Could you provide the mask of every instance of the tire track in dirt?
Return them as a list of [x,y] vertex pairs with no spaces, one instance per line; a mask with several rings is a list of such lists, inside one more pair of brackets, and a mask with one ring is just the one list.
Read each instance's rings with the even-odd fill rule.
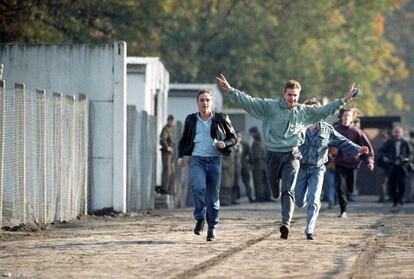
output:
[[[182,272],[171,278],[174,279],[182,279],[193,278],[209,269],[213,266],[222,263],[222,261],[229,258],[238,253],[239,253],[256,244],[263,241],[272,236],[279,233],[279,227],[281,223],[276,222],[275,226],[276,228],[266,232],[259,236],[248,240],[241,245],[230,249],[220,254],[215,256],[208,260],[194,266],[189,269]],[[295,220],[292,220],[291,224],[294,225],[298,220],[305,219],[305,217],[300,216],[295,218]]]
[[370,228],[377,230],[376,234],[369,237],[366,244],[359,254],[352,268],[352,272],[350,278],[394,278],[412,278],[412,271],[414,251],[411,247],[414,247],[414,236],[412,232],[413,221],[412,216],[399,216],[398,220],[395,218],[385,217],[378,223]]
[[220,263],[225,259],[226,259],[264,240],[269,237],[274,235],[279,230],[273,229],[257,237],[256,237],[247,241],[243,244],[239,246],[230,249],[208,260],[194,266],[184,272],[180,273],[173,277],[175,279],[180,279],[193,278],[202,273],[206,270],[211,268],[211,267]]
[[385,218],[382,218],[374,224],[370,226],[371,230],[369,234],[367,234],[367,239],[355,245],[356,251],[341,257],[337,261],[337,267],[336,269],[325,274],[324,278],[370,278],[374,267],[373,265],[378,254],[385,248],[386,242],[386,235],[384,231],[383,224]]

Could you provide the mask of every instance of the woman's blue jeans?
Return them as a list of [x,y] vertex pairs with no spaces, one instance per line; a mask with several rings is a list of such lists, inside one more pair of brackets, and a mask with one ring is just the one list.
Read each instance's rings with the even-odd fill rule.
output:
[[209,232],[217,228],[219,221],[219,209],[220,207],[219,196],[222,164],[221,157],[207,157],[193,156],[191,161],[190,172],[191,186],[194,208],[194,215],[195,219],[200,219],[206,217]]

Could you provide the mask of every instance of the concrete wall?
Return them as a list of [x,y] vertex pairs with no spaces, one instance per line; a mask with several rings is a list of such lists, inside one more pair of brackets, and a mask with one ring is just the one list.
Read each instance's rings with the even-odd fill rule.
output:
[[94,211],[107,207],[112,207],[118,211],[126,212],[126,62],[126,42],[115,42],[114,44],[89,46],[85,45],[0,45],[0,63],[4,64],[4,78],[9,86],[13,86],[15,82],[25,83],[28,91],[33,91],[37,88],[46,90],[47,94],[58,91],[68,94],[86,93],[90,101],[90,138],[91,142],[90,159],[90,210]]

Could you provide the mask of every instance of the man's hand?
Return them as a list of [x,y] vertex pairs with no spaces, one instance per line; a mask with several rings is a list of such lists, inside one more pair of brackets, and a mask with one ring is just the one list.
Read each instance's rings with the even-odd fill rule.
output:
[[178,165],[181,169],[182,168],[186,167],[186,163],[183,158],[179,158],[178,161]]
[[370,171],[373,171],[374,169],[374,164],[372,163],[368,163],[367,166]]
[[352,86],[344,98],[345,103],[346,102],[351,99],[353,98],[353,91],[354,89],[358,89],[359,91],[359,85],[354,83],[353,82]]
[[216,147],[220,149],[224,149],[226,147],[226,143],[223,141],[218,141],[216,145]]
[[221,74],[215,78],[217,79],[217,80],[220,87],[223,91],[228,92],[230,91],[231,87],[229,83],[226,79],[224,75],[222,74]]
[[358,151],[359,154],[368,154],[369,152],[369,148],[366,146],[362,146]]
[[172,147],[168,146],[167,149],[168,154],[169,153],[173,153],[174,151],[174,149]]

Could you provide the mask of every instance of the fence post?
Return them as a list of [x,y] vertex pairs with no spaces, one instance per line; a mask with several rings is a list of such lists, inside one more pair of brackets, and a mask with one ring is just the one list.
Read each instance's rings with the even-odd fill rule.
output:
[[76,145],[75,138],[76,125],[75,110],[74,112],[75,106],[76,97],[72,95],[65,95],[66,102],[65,100],[66,107],[65,111],[67,112],[65,117],[67,124],[64,126],[67,127],[68,131],[66,131],[67,136],[67,140],[65,148],[67,151],[67,169],[66,176],[67,186],[66,184],[67,192],[67,207],[65,219],[66,220],[69,218],[76,218],[77,214],[75,210],[77,208],[75,198],[75,185],[77,186],[75,182],[75,146]]
[[37,119],[41,121],[37,121],[37,132],[38,138],[36,142],[36,151],[38,155],[37,168],[39,175],[40,181],[41,181],[39,189],[41,192],[39,203],[40,222],[46,223],[48,219],[47,212],[47,156],[46,148],[47,144],[47,121],[46,110],[47,106],[46,101],[46,94],[45,90],[36,89],[36,105]]
[[87,215],[88,211],[88,181],[89,151],[88,141],[89,139],[89,121],[88,123],[89,115],[89,109],[88,102],[86,94],[79,94],[79,105],[82,109],[81,126],[81,148],[83,162],[79,162],[83,165],[83,171],[81,177],[83,180],[81,184],[82,196],[81,207],[80,211],[82,215]]
[[[4,134],[5,112],[5,81],[4,81],[0,79],[0,109],[1,107],[0,116],[0,228],[2,227],[3,215],[3,199],[4,179],[4,143],[5,145],[4,138]],[[3,64],[1,64],[1,75],[3,68]]]
[[20,204],[19,212],[18,217],[19,221],[25,223],[27,222],[26,209],[27,198],[26,193],[26,128],[26,116],[25,93],[25,85],[23,84],[15,83],[15,93],[16,95],[15,110],[14,110],[16,122],[16,166],[17,194],[15,198],[15,204]]
[[54,110],[55,132],[53,145],[55,146],[56,150],[56,154],[60,154],[59,158],[54,157],[54,167],[55,181],[54,186],[57,190],[56,200],[56,204],[55,221],[63,221],[63,203],[64,205],[63,196],[64,198],[63,189],[63,176],[62,174],[63,170],[63,166],[62,162],[63,160],[62,156],[63,136],[63,94],[59,92],[53,92],[53,98]]

